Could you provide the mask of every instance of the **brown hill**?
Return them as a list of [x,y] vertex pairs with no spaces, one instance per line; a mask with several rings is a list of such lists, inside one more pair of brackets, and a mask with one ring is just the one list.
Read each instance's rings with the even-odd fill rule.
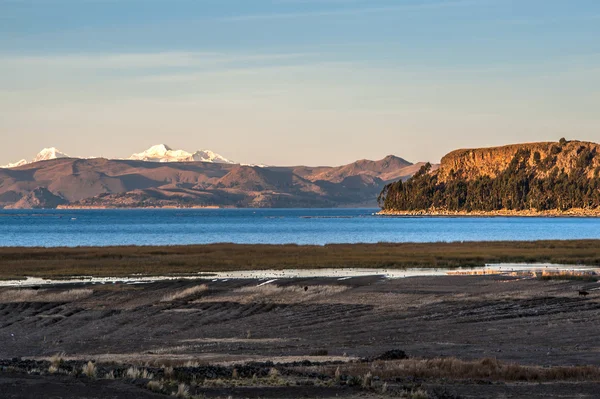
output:
[[355,204],[374,205],[377,194],[390,178],[406,179],[420,167],[397,157],[389,156],[379,161],[362,160],[351,164],[338,167],[259,167],[199,162],[161,163],[128,160],[86,159],[63,158],[29,164],[13,169],[0,169],[0,207],[22,206],[29,207],[79,206],[84,207],[144,207],[183,206],[306,207],[351,206]]
[[38,187],[21,198],[13,204],[8,206],[7,208],[18,209],[30,209],[51,208],[55,208],[68,202],[61,197],[53,194],[47,189],[42,187]]

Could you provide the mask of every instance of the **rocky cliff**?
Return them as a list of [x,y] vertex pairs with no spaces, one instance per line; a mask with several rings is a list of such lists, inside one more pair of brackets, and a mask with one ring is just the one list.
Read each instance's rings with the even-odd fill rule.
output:
[[529,215],[560,214],[600,215],[600,144],[562,139],[558,142],[529,143],[491,148],[456,150],[443,157],[440,167],[435,171],[427,165],[406,182],[399,181],[385,186],[379,198],[380,205],[387,213],[430,214],[446,215],[455,214],[525,214]]
[[518,151],[530,153],[526,165],[535,170],[536,177],[547,177],[553,170],[564,171],[568,174],[574,170],[581,171],[582,167],[586,176],[593,178],[596,168],[600,166],[600,157],[593,156],[600,151],[600,144],[590,142],[566,141],[560,142],[543,142],[516,144],[498,147],[471,149],[461,149],[450,152],[442,158],[439,170],[439,181],[446,181],[452,178],[460,177],[470,180],[484,176],[494,178],[507,169]]

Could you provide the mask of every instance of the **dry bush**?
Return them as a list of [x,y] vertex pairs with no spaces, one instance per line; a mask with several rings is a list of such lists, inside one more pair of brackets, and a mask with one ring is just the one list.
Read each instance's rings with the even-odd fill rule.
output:
[[41,290],[27,289],[13,289],[0,292],[0,303],[14,303],[37,302],[70,302],[85,298],[93,294],[93,289],[73,289],[59,292],[42,289]]
[[97,372],[96,367],[91,361],[87,361],[89,362],[83,366],[82,369],[82,373],[88,377],[91,378],[95,378]]
[[208,290],[208,286],[206,284],[202,284],[184,289],[173,293],[167,294],[161,299],[161,302],[169,302],[186,298],[188,297]]
[[485,379],[503,381],[530,381],[534,382],[579,380],[592,381],[600,381],[600,368],[595,366],[561,366],[553,367],[525,366],[512,363],[505,363],[492,358],[487,358],[479,360],[466,361],[454,358],[444,358],[424,359],[412,358],[395,361],[377,361],[370,364],[351,364],[341,366],[342,373],[357,376],[369,371],[384,379],[406,376],[421,378],[479,379]]

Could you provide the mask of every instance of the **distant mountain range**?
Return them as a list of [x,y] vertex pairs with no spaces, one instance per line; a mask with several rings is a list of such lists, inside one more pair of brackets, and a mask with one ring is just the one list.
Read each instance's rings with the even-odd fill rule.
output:
[[72,158],[53,148],[43,150],[31,162],[23,161],[16,165],[0,169],[0,208],[48,208],[65,207],[98,208],[133,207],[326,207],[375,206],[377,194],[388,181],[409,179],[424,163],[413,164],[401,158],[390,155],[379,161],[362,160],[336,167],[313,167],[305,166],[285,167],[240,165],[210,151],[197,151],[193,153],[172,149],[165,145],[158,145],[125,160],[97,158],[86,159]]

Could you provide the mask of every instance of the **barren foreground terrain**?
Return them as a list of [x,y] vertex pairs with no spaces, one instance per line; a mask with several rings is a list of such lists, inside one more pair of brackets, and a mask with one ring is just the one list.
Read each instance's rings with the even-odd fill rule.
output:
[[[396,279],[373,277],[284,279],[269,281],[239,279],[188,281],[169,281],[147,284],[68,285],[26,288],[0,288],[0,360],[0,391],[4,397],[100,398],[161,397],[175,393],[182,397],[347,397],[476,398],[485,397],[596,398],[600,383],[598,332],[600,317],[600,286],[596,281],[547,280],[501,276],[445,276]],[[578,296],[579,289],[589,292],[589,296]]]

